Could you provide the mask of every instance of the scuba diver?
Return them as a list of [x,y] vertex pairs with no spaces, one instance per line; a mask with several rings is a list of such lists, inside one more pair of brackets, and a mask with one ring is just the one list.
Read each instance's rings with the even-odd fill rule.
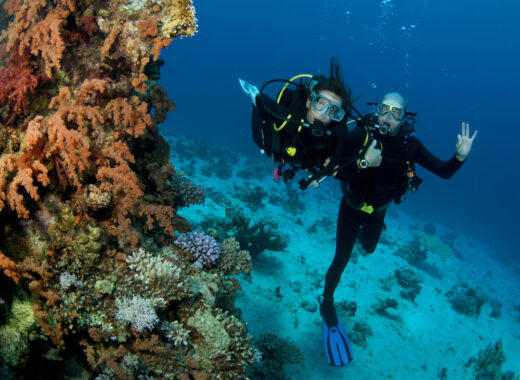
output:
[[[379,154],[375,141],[358,149],[347,151],[348,141],[348,132],[347,121],[353,110],[357,112],[353,106],[350,89],[344,85],[338,60],[334,56],[330,62],[330,74],[328,78],[322,75],[315,76],[303,74],[287,80],[276,79],[266,82],[260,89],[240,79],[240,84],[244,92],[251,97],[253,104],[252,129],[253,139],[258,146],[278,164],[273,174],[275,179],[282,178],[286,181],[293,179],[297,170],[304,169],[308,174],[298,182],[302,191],[310,186],[317,187],[324,179],[356,161],[375,163]],[[353,360],[352,351],[348,336],[338,319],[323,319],[323,338],[329,363],[333,365],[341,365]],[[285,83],[275,100],[264,94],[265,87],[278,82]],[[308,83],[294,81],[302,77],[309,78]]]
[[[311,174],[299,181],[302,191],[311,185],[318,188],[320,182],[332,173],[332,169],[342,165],[341,160],[347,157],[344,151],[348,133],[346,122],[352,110],[351,92],[344,84],[338,60],[334,57],[330,60],[330,78],[323,75],[314,76],[305,74],[297,76],[289,80],[276,79],[266,82],[259,91],[256,87],[240,79],[240,84],[244,92],[251,97],[253,103],[252,132],[254,142],[279,165],[273,173],[275,179],[282,178],[286,181],[292,179],[300,168]],[[274,83],[285,83],[275,100],[265,94],[265,88]],[[301,78],[309,78],[306,84]],[[324,162],[331,163],[324,167]]]
[[[366,252],[371,254],[376,249],[384,224],[385,214],[392,201],[399,205],[401,198],[407,191],[415,192],[422,181],[415,173],[415,163],[444,179],[448,179],[462,166],[470,152],[477,131],[470,137],[470,125],[462,122],[462,130],[457,139],[455,156],[446,161],[442,161],[427,150],[414,133],[415,113],[407,112],[407,102],[399,93],[392,92],[385,95],[377,106],[376,112],[362,117],[349,134],[347,151],[360,150],[369,145],[375,149],[368,149],[363,158],[358,158],[352,164],[337,171],[334,176],[340,180],[343,194],[339,209],[335,256],[327,272],[323,294],[319,298],[320,310],[325,326],[341,326],[334,307],[333,296],[342,274],[350,258],[356,237]],[[347,364],[350,359],[341,342],[342,336],[330,338],[340,344],[329,344],[329,363],[338,366]]]

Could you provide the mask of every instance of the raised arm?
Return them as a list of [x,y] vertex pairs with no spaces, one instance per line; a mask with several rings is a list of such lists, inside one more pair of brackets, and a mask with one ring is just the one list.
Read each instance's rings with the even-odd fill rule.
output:
[[473,136],[469,137],[470,133],[469,123],[462,122],[461,134],[457,135],[456,154],[450,159],[445,162],[434,155],[417,139],[415,139],[415,148],[414,150],[416,162],[428,170],[440,177],[448,180],[462,165],[468,156],[477,133],[477,131],[474,132]]

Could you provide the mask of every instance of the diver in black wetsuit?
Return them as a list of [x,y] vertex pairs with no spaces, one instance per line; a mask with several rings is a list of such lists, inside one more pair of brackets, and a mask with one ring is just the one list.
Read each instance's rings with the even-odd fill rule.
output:
[[442,178],[448,179],[462,166],[470,151],[477,132],[469,137],[469,124],[462,123],[462,132],[458,136],[455,155],[447,161],[442,161],[427,150],[413,132],[413,124],[407,123],[407,101],[396,92],[386,94],[378,105],[376,113],[362,118],[349,134],[347,152],[362,149],[363,142],[367,147],[364,158],[358,159],[351,165],[338,171],[335,177],[341,180],[343,195],[340,205],[337,228],[337,236],[335,256],[327,272],[323,295],[320,298],[322,316],[328,325],[337,324],[337,317],[333,304],[333,295],[351,255],[356,238],[358,238],[364,250],[369,253],[375,252],[384,224],[385,212],[393,200],[397,205],[407,190],[415,191],[421,181],[415,173],[415,162]]
[[[330,77],[305,75],[300,75],[290,80],[273,80],[266,83],[260,91],[255,87],[240,79],[240,83],[244,92],[250,96],[254,103],[252,124],[253,139],[263,151],[278,163],[278,167],[273,174],[275,178],[282,177],[286,180],[293,178],[297,170],[303,169],[311,173],[310,177],[300,180],[300,187],[304,189],[311,184],[317,186],[321,175],[325,172],[323,164],[328,159],[331,169],[346,154],[344,150],[348,132],[346,121],[351,111],[351,94],[349,89],[344,85],[338,61],[333,57],[330,63]],[[275,101],[263,92],[265,86],[274,82],[283,82],[284,86]],[[309,77],[308,83],[297,82],[293,80],[299,77]],[[289,83],[292,88],[286,88]]]
[[[317,187],[321,181],[341,168],[345,167],[357,159],[367,160],[368,156],[375,150],[373,145],[351,156],[345,149],[348,139],[347,119],[352,108],[350,92],[343,83],[338,62],[333,57],[330,67],[330,77],[303,75],[295,77],[288,81],[281,80],[285,84],[274,101],[262,92],[266,85],[279,80],[268,81],[260,90],[242,80],[238,80],[244,92],[250,96],[254,104],[252,125],[253,141],[279,165],[273,174],[276,179],[282,177],[286,180],[293,178],[296,170],[303,169],[312,174],[299,181],[300,188],[304,190],[310,185]],[[347,334],[339,322],[332,325],[323,322],[323,339],[326,355],[329,363],[336,366],[348,364],[353,358],[351,347]],[[297,77],[311,77],[307,84],[293,82]],[[287,90],[287,84],[296,85],[295,89]]]

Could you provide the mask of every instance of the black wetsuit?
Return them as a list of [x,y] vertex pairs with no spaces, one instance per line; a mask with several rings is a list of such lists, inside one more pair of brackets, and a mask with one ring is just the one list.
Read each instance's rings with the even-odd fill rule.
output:
[[[305,125],[301,121],[306,119],[306,111],[304,93],[291,90],[286,90],[279,104],[265,95],[257,96],[253,112],[252,128],[254,141],[276,162],[291,163],[294,170],[303,169],[315,169],[323,167],[323,162],[328,158],[341,158],[345,147],[348,130],[344,122],[336,122],[332,121],[327,125],[321,128]],[[286,123],[284,127],[278,131],[274,131],[273,124],[280,128],[285,121],[271,113],[287,118],[291,114],[291,121]],[[288,154],[287,148],[295,148],[292,155]],[[324,134],[319,136],[320,131]]]
[[[382,136],[376,131],[372,137],[382,143],[382,162],[380,166],[374,168],[360,169],[354,164],[337,173],[336,178],[342,180],[342,187],[344,194],[340,204],[337,228],[336,250],[334,259],[327,272],[324,293],[325,297],[332,298],[341,276],[350,258],[355,241],[357,236],[360,241],[364,250],[371,253],[375,250],[383,227],[386,210],[392,201],[400,203],[401,198],[408,189],[407,164],[407,159],[412,158],[414,163],[418,164],[440,177],[446,179],[450,178],[463,164],[454,157],[446,161],[442,161],[427,150],[421,142],[414,136],[406,138],[400,135],[394,136]],[[367,131],[364,125],[359,124],[349,133],[348,144],[348,151],[357,151],[367,137]],[[374,211],[370,215],[359,208],[365,203],[373,207]],[[408,154],[407,143],[411,147]]]

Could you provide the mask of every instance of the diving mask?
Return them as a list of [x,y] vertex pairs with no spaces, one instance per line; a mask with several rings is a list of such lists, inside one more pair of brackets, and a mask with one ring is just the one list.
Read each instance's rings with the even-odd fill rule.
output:
[[312,107],[322,115],[327,116],[332,120],[340,122],[343,118],[345,113],[341,103],[336,102],[324,95],[317,93],[313,91],[311,101]]
[[389,105],[389,104],[382,102],[377,105],[377,113],[380,115],[384,115],[389,112],[396,121],[401,121],[405,118],[406,114],[406,111],[401,107]]

